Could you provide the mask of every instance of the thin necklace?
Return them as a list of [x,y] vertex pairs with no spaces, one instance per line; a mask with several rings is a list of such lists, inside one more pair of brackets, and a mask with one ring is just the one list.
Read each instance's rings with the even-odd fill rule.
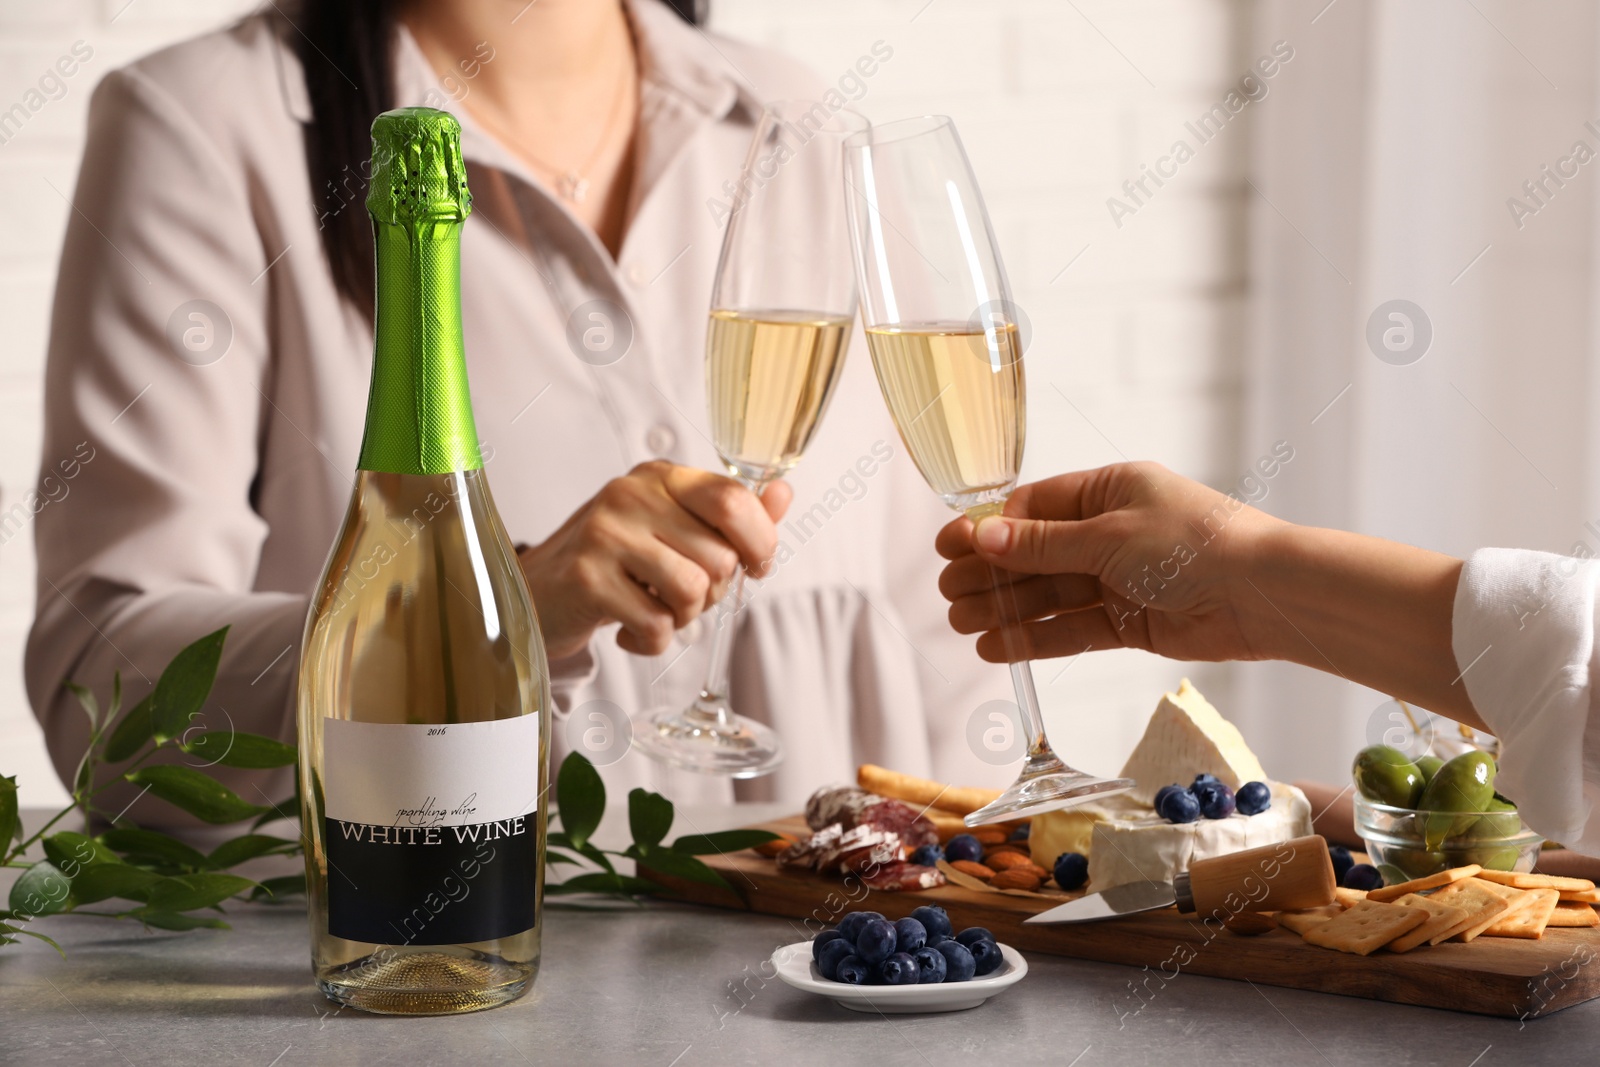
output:
[[[622,77],[597,143],[586,162],[579,168],[561,168],[548,163],[536,156],[515,138],[511,137],[496,123],[474,109],[474,115],[509,144],[515,145],[517,152],[539,169],[554,178],[558,195],[575,205],[585,202],[590,185],[587,175],[598,161],[608,144],[611,133],[632,79]],[[633,63],[625,59],[624,64],[625,71],[633,67]]]

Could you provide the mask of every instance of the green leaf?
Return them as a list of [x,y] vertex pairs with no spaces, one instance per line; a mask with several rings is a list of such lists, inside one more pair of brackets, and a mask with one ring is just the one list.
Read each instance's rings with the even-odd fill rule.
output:
[[111,763],[124,762],[136,754],[152,737],[153,726],[151,716],[152,693],[137,703],[121,720],[113,731],[103,750],[104,759]]
[[281,902],[284,898],[298,894],[306,894],[306,879],[304,873],[294,875],[277,877],[264,880],[252,891],[249,900],[257,902]]
[[224,627],[195,641],[180,651],[164,669],[151,695],[150,717],[153,727],[152,736],[159,742],[180,737],[203,707],[213,685],[223,646],[229,627]]
[[235,875],[215,873],[203,873],[162,878],[149,888],[146,899],[150,908],[161,912],[179,912],[211,907],[259,884],[252,880]]
[[613,893],[632,894],[658,891],[659,887],[645,879],[606,872],[592,872],[575,876],[562,883],[547,884],[544,891],[549,895],[561,895],[579,893]]
[[74,902],[71,891],[71,880],[52,864],[47,861],[40,861],[29,866],[13,885],[9,897],[9,908],[16,916],[30,918],[60,912]]
[[115,863],[85,868],[73,881],[73,896],[78,904],[88,904],[115,897],[143,902],[150,887],[163,879],[161,875],[125,864]]
[[98,702],[91,690],[74,682],[68,681],[63,684],[77,699],[83,709],[88,716],[92,732],[99,727],[99,711]]
[[702,855],[712,853],[729,853],[755,847],[778,839],[779,835],[767,831],[744,829],[738,829],[705,835],[684,835],[671,844],[672,851],[692,855]]
[[46,935],[27,929],[18,929],[16,932],[26,936],[32,937],[48,944],[57,951],[60,956],[64,959],[65,955],[64,951],[56,941]]
[[205,855],[182,841],[154,831],[132,828],[116,828],[101,834],[99,840],[115,851],[124,853],[127,859],[160,865],[164,864],[198,871],[210,866]]
[[563,863],[573,865],[581,866],[581,862],[577,859],[564,853],[556,851],[547,847],[546,854],[546,865]]
[[631,832],[635,842],[645,846],[659,845],[670,829],[674,819],[674,808],[672,803],[661,795],[639,788],[635,788],[629,792],[629,819]]
[[557,785],[557,796],[562,827],[574,848],[581,848],[598,826],[604,813],[605,801],[605,788],[602,780],[591,762],[581,754],[574,752],[565,758],[559,771]]
[[252,823],[252,829],[257,829],[268,823],[282,819],[289,819],[298,823],[301,814],[300,809],[300,803],[298,797],[291,797],[267,807],[259,817]]
[[714,870],[693,856],[670,849],[654,848],[641,851],[638,862],[643,867],[688,881],[733,890],[731,886]]
[[607,871],[614,871],[614,866],[608,857],[591,843],[585,842],[581,844],[574,843],[566,833],[557,831],[547,833],[547,844],[566,849],[576,852],[593,863],[603,868]]
[[0,776],[0,861],[4,861],[10,852],[13,840],[19,836],[20,826],[18,788],[15,776]]
[[150,908],[141,908],[129,913],[148,926],[175,931],[186,931],[198,928],[231,929],[228,923],[218,918],[187,915]]
[[235,731],[204,731],[180,745],[185,751],[204,761],[209,766],[218,764],[231,767],[260,769],[281,767],[293,764],[298,756],[295,747],[263,736]]
[[46,856],[56,867],[75,879],[82,870],[100,863],[118,863],[123,862],[111,850],[98,841],[73,831],[60,831],[44,839],[43,846]]
[[260,814],[266,809],[243,800],[212,777],[189,767],[178,765],[160,765],[142,768],[123,777],[137,785],[147,785],[152,793],[207,823],[224,824],[239,821]]
[[265,854],[287,848],[294,848],[297,842],[274,836],[257,834],[249,834],[223,842],[207,857],[209,865],[215,869],[225,869]]

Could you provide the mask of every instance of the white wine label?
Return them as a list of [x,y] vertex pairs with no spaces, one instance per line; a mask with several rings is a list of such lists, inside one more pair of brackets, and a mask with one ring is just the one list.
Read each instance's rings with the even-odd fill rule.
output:
[[387,945],[463,944],[510,936],[536,923],[538,878],[540,715],[512,719],[442,725],[377,724],[327,718],[323,725],[323,778],[330,934],[350,940]]

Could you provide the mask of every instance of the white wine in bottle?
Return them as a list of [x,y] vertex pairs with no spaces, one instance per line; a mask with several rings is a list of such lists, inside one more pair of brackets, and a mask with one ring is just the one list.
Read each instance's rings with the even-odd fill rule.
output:
[[1016,325],[1005,323],[984,330],[967,323],[874,326],[865,331],[874,367],[893,420],[920,473],[949,506],[963,511],[1003,502],[1019,476],[1025,437],[1025,384],[1021,346]]
[[539,963],[550,707],[546,659],[527,587],[488,490],[470,405],[460,317],[459,240],[470,206],[456,120],[442,111],[414,107],[385,113],[373,123],[373,173],[367,205],[375,228],[377,285],[374,368],[354,497],[308,614],[299,677],[298,730],[314,974],[324,994],[342,1004],[381,1014],[440,1014],[488,1008],[515,998],[532,985]]
[[820,423],[843,366],[845,336],[853,317],[801,311],[747,311],[713,310],[707,337],[707,390],[712,429],[718,453],[735,475],[760,485],[783,474],[798,462]]

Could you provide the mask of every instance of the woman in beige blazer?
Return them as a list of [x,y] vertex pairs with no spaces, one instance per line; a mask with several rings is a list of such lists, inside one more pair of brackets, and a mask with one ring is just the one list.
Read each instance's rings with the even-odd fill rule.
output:
[[[772,777],[739,785],[738,796],[795,800],[867,760],[962,781],[1006,778],[967,749],[966,720],[979,703],[1007,694],[1005,678],[948,629],[935,586],[932,535],[944,518],[883,414],[858,337],[826,422],[791,481],[792,504],[779,522],[721,477],[707,434],[701,366],[706,314],[727,200],[764,99],[860,95],[893,49],[863,41],[863,61],[827,83],[768,51],[710,35],[655,0],[476,0],[412,5],[324,0],[301,9],[270,7],[230,28],[162,51],[108,76],[97,91],[55,298],[46,390],[45,471],[88,441],[69,501],[38,516],[39,599],[26,662],[30,696],[60,774],[69,775],[86,741],[86,721],[61,686],[68,678],[104,692],[118,670],[137,701],[178,647],[224,623],[232,626],[207,719],[287,739],[293,732],[293,685],[307,601],[350,496],[370,370],[370,242],[362,178],[370,117],[386,107],[431,103],[458,114],[475,202],[462,250],[465,330],[474,407],[501,515],[521,554],[552,655],[559,710],[686,703],[700,686],[708,626],[695,617],[716,598],[736,559],[777,561],[738,624],[731,693],[737,707],[781,731],[789,757]],[[733,797],[732,783],[661,769],[634,751],[604,770],[613,789],[644,783],[699,802]],[[287,776],[246,771],[230,780],[250,800],[286,792]],[[144,799],[134,818],[161,822],[166,806]]]

